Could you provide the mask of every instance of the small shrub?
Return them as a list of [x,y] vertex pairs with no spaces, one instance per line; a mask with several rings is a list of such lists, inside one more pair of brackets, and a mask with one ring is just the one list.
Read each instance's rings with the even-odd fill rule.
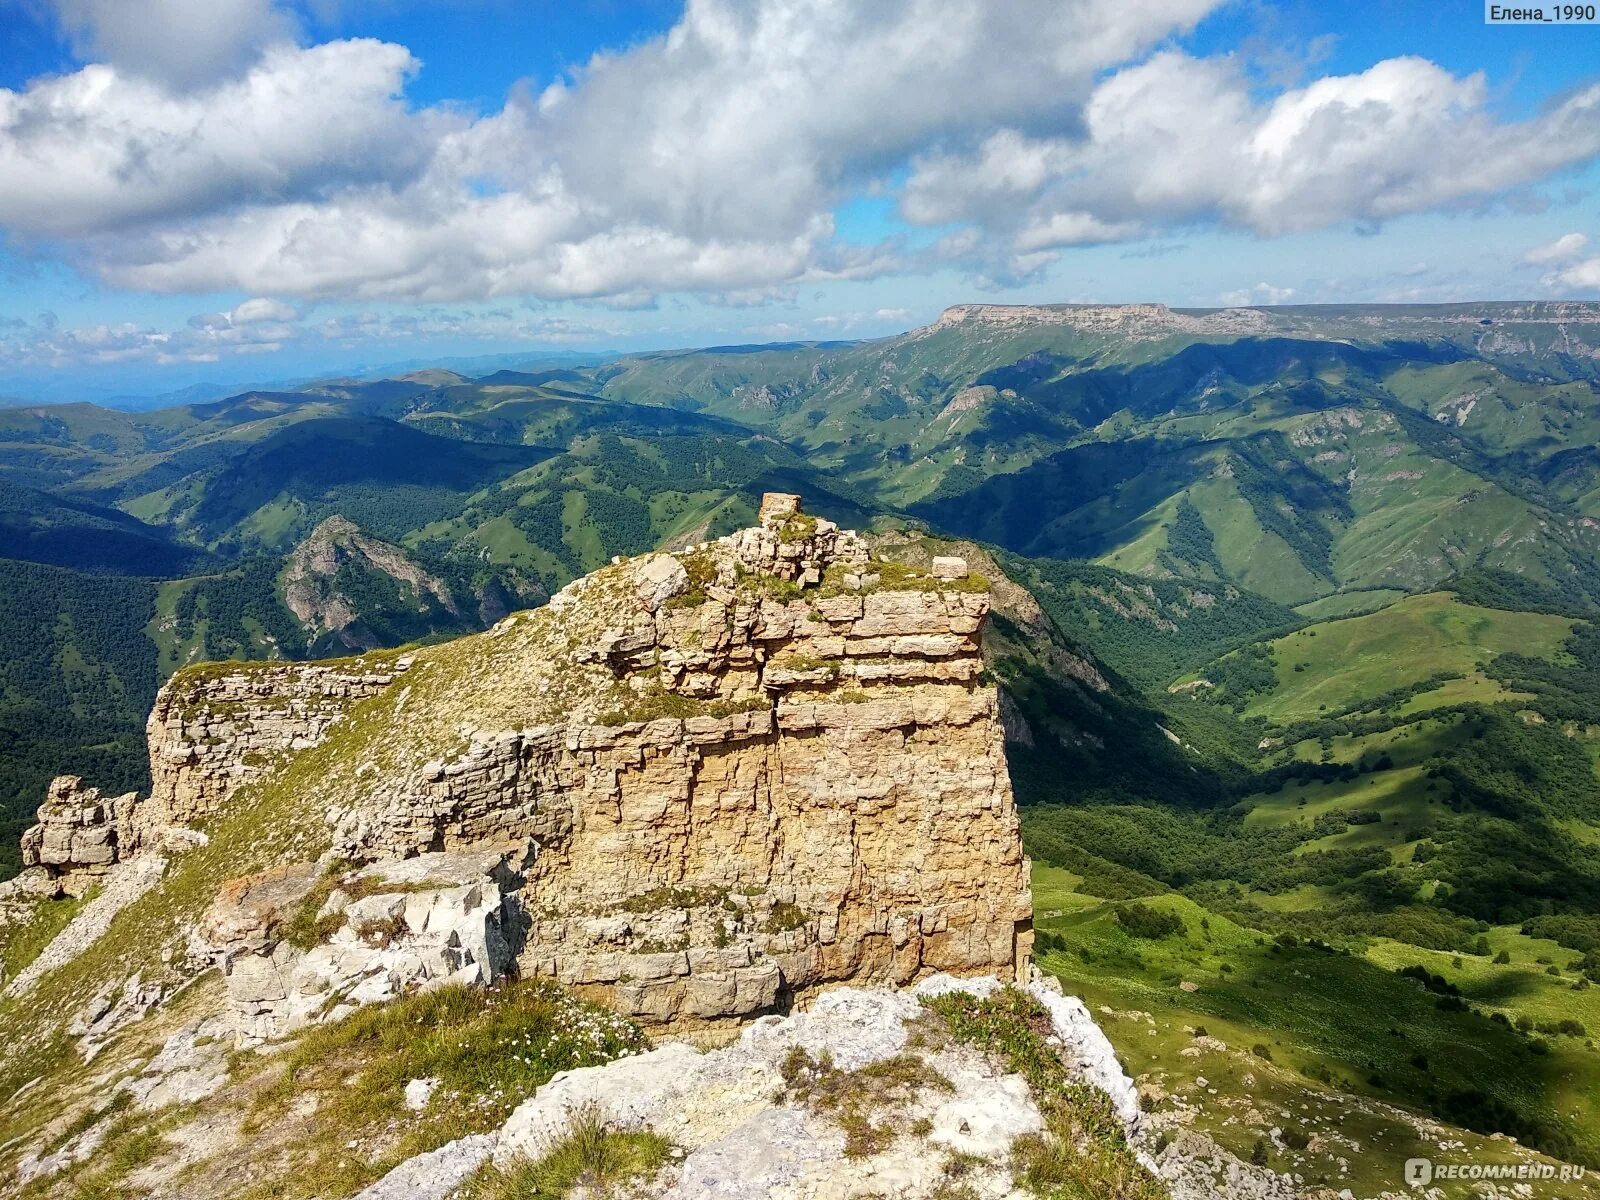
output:
[[1256,1140],[1252,1149],[1250,1158],[1252,1163],[1259,1166],[1265,1166],[1271,1161],[1271,1143],[1265,1135],[1260,1135]]
[[1257,1043],[1252,1046],[1251,1052],[1253,1055],[1266,1061],[1271,1062],[1273,1058],[1270,1048],[1263,1043]]
[[1397,973],[1404,977],[1416,980],[1427,990],[1443,996],[1459,996],[1459,988],[1443,977],[1429,971],[1421,965],[1412,965],[1401,969]]
[[1040,955],[1063,951],[1068,949],[1066,939],[1061,935],[1045,930],[1038,930],[1035,934],[1034,944],[1035,954]]
[[1142,904],[1127,904],[1116,909],[1116,920],[1123,929],[1133,937],[1151,940],[1159,939],[1183,932],[1185,928],[1184,922],[1176,914]]

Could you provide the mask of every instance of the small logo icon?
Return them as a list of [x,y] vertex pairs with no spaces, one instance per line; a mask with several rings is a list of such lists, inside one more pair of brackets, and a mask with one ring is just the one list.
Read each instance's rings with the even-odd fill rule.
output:
[[1433,1180],[1433,1165],[1429,1159],[1423,1158],[1414,1158],[1406,1161],[1404,1165],[1404,1180],[1410,1187],[1425,1187]]

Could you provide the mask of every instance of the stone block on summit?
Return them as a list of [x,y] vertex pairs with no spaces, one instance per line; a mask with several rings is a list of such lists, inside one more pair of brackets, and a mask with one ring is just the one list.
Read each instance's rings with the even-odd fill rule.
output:
[[801,497],[796,494],[769,492],[763,494],[758,516],[759,523],[765,525],[801,513]]

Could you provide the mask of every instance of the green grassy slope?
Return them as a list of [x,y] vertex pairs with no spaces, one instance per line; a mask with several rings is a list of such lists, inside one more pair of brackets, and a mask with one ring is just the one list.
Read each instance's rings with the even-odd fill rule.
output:
[[[1439,680],[1415,698],[1417,702],[1438,701],[1441,695],[1491,702],[1504,697],[1506,692],[1483,674],[1483,668],[1497,655],[1516,651],[1543,658],[1557,657],[1574,624],[1570,619],[1552,615],[1504,611],[1463,604],[1448,592],[1410,596],[1371,614],[1318,622],[1253,649],[1223,658],[1192,677],[1215,677],[1217,698],[1243,706],[1242,712],[1282,724],[1330,713],[1358,711],[1377,697]],[[1445,694],[1446,677],[1458,685]]]

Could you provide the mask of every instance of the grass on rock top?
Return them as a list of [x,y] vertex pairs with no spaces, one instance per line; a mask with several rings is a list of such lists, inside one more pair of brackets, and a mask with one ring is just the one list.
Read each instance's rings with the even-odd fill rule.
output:
[[848,1071],[838,1068],[826,1050],[819,1059],[797,1044],[792,1047],[781,1065],[784,1099],[828,1115],[845,1135],[844,1153],[854,1161],[884,1152],[906,1131],[905,1110],[919,1101],[924,1092],[949,1093],[955,1090],[950,1081],[914,1053],[904,1053]]
[[1045,1133],[1017,1139],[1012,1167],[1020,1181],[1038,1196],[1067,1198],[1094,1197],[1098,1200],[1164,1200],[1165,1191],[1138,1161],[1127,1142],[1123,1126],[1108,1097],[1092,1085],[1073,1079],[1051,1040],[1051,1021],[1044,1007],[1020,989],[1007,986],[984,1000],[959,991],[923,1001],[956,1041],[975,1046],[999,1059],[1008,1070],[1024,1077],[1045,1121]]
[[537,1159],[521,1159],[502,1166],[487,1164],[465,1186],[460,1200],[560,1200],[581,1191],[587,1196],[611,1195],[613,1190],[654,1175],[667,1163],[672,1146],[664,1137],[649,1131],[610,1128],[593,1108],[575,1113],[568,1134]]
[[97,892],[98,888],[93,888],[81,898],[41,899],[33,903],[30,917],[0,927],[0,985],[14,978],[31,964],[56,936]]
[[[249,1121],[252,1130],[288,1120],[314,1103],[313,1135],[284,1148],[287,1158],[275,1162],[263,1198],[350,1195],[406,1159],[463,1136],[498,1128],[519,1104],[558,1072],[596,1065],[647,1049],[648,1043],[638,1027],[602,1008],[576,1000],[549,980],[528,980],[480,990],[451,986],[360,1009],[337,1023],[312,1028],[291,1041],[281,1058],[281,1075],[257,1096]],[[405,1086],[415,1078],[439,1081],[425,1106],[416,1113],[406,1109]]]

